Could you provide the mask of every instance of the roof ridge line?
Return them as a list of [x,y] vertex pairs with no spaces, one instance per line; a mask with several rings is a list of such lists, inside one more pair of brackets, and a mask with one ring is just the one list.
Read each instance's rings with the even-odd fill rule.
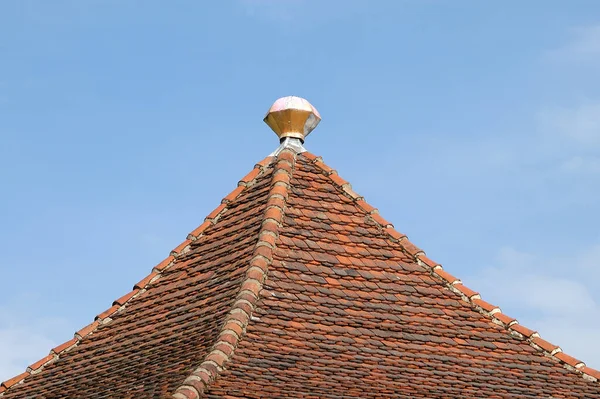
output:
[[231,359],[239,343],[244,335],[262,291],[263,285],[267,277],[267,271],[273,260],[273,255],[280,228],[283,222],[284,211],[290,187],[290,183],[294,170],[297,153],[289,148],[285,148],[276,156],[271,184],[264,213],[262,223],[249,265],[235,300],[220,329],[219,335],[211,349],[200,364],[181,384],[170,397],[174,399],[200,399],[206,390],[219,376]]
[[44,367],[58,360],[60,356],[74,348],[86,337],[92,334],[101,325],[109,323],[114,315],[120,312],[135,298],[146,292],[150,285],[160,278],[164,272],[172,266],[179,257],[189,251],[189,246],[191,242],[199,239],[207,228],[217,223],[221,215],[227,210],[227,206],[255,183],[257,178],[264,173],[265,169],[271,162],[274,157],[268,156],[256,164],[248,174],[238,182],[238,186],[232,192],[222,199],[221,204],[208,215],[200,226],[187,235],[186,239],[171,251],[169,256],[152,268],[152,272],[134,285],[132,291],[113,301],[112,306],[95,317],[93,322],[75,332],[73,338],[53,348],[48,355],[28,366],[25,372],[0,383],[0,398],[10,388],[21,383],[28,377],[42,372]]
[[379,215],[379,211],[365,201],[363,197],[352,190],[350,183],[340,177],[335,170],[326,165],[321,157],[308,152],[301,153],[324,173],[334,184],[348,195],[365,214],[375,222],[390,238],[392,242],[399,244],[402,250],[412,257],[420,265],[428,269],[431,275],[445,283],[448,289],[456,293],[466,302],[481,314],[489,318],[494,323],[503,327],[512,335],[524,339],[531,346],[545,355],[555,360],[565,368],[578,374],[587,380],[600,383],[600,371],[587,366],[584,362],[564,353],[560,347],[542,339],[538,333],[522,325],[515,319],[503,313],[500,308],[483,300],[478,292],[474,291],[463,285],[462,281],[445,271],[440,263],[435,262],[426,256],[425,252],[410,242],[407,236],[395,230],[392,224]]

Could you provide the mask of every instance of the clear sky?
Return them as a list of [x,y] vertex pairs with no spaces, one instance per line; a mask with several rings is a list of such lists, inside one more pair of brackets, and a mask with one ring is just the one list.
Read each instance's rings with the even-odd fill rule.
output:
[[321,111],[323,121],[305,143],[309,151],[321,156],[428,255],[504,311],[592,367],[600,368],[600,81],[600,1],[563,1],[397,0],[393,1],[277,0],[184,1],[124,0],[0,0],[0,381],[17,374],[64,341],[129,290],[188,235],[253,166],[277,147],[277,138],[261,120],[274,99],[288,95],[304,96]]

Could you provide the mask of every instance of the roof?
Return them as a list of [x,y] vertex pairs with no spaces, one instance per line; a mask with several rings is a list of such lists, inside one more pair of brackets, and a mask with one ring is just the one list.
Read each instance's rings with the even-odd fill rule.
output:
[[291,146],[260,162],[185,241],[126,294],[73,337],[23,373],[1,384],[1,399],[30,398],[220,398],[442,398],[475,397],[498,398],[600,398],[600,373],[566,354],[490,304],[429,258],[386,220],[321,159],[307,152],[297,153]]

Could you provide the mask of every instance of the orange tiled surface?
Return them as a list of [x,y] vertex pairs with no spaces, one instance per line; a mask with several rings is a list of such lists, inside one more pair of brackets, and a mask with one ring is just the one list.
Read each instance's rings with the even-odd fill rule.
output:
[[567,355],[485,301],[427,257],[356,194],[347,183],[311,153],[296,156],[285,150],[265,168],[255,168],[243,181],[243,189],[236,189],[196,232],[174,252],[174,265],[157,267],[159,274],[140,284],[141,295],[120,299],[126,305],[92,332],[36,375],[16,377],[2,398],[209,398],[213,399],[276,398],[600,398],[599,373]]
[[[113,315],[112,320],[102,325],[70,350],[61,354],[58,360],[45,366],[41,372],[26,377],[23,383],[11,386],[1,399],[43,398],[47,399],[70,398],[161,398],[174,391],[194,368],[207,355],[220,331],[221,325],[237,294],[255,244],[269,189],[271,171],[267,170],[235,200],[229,204],[215,225],[208,226],[202,236],[189,244],[189,251],[178,256],[177,260],[139,296],[131,300],[123,310]],[[257,175],[258,168],[251,173]]]
[[207,398],[248,398],[271,397],[308,398],[541,398],[583,398],[600,397],[600,384],[588,381],[537,350],[481,314],[406,253],[344,193],[331,179],[301,154],[297,160],[277,248],[255,315],[233,357],[230,366],[209,390]]

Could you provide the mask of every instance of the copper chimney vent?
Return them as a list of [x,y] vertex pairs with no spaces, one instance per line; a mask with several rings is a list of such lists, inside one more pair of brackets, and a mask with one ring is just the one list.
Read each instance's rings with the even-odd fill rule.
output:
[[319,113],[308,101],[302,98],[294,96],[288,96],[276,100],[269,110],[264,118],[264,122],[274,131],[282,142],[287,138],[294,138],[298,139],[303,143],[307,135],[318,125],[321,120]]

